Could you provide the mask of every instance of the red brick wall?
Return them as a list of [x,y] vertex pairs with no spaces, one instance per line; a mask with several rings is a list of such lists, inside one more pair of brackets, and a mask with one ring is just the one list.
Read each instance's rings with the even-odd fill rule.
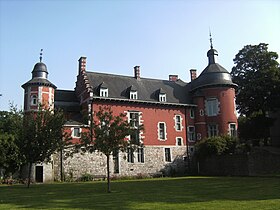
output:
[[[184,108],[175,108],[171,107],[146,105],[128,104],[119,104],[100,102],[94,102],[93,106],[93,110],[95,111],[99,110],[99,106],[110,106],[115,114],[124,113],[128,111],[138,111],[142,113],[142,118],[139,120],[143,120],[144,128],[143,139],[144,145],[166,145],[170,146],[172,145],[176,146],[176,137],[182,137],[183,141],[183,145],[186,145],[186,126],[185,111],[187,111],[187,123],[193,123],[189,116],[189,110]],[[166,122],[166,128],[167,136],[166,140],[158,140],[158,122]],[[176,131],[175,126],[175,115],[180,115],[182,118],[182,131]]]

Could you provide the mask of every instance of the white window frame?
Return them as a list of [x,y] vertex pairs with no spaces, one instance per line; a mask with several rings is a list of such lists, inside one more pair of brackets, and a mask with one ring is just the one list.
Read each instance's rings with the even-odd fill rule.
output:
[[[188,134],[188,141],[193,142],[197,141],[196,140],[195,127],[196,126],[188,126],[187,130]],[[190,129],[191,127],[193,130],[192,132]]]
[[[162,141],[166,141],[167,139],[167,134],[166,123],[164,122],[158,122],[158,139]],[[160,125],[163,124],[163,133],[164,131],[163,136],[165,138],[161,138],[161,130]]]
[[[164,148],[164,161],[169,163],[172,162],[172,155],[171,148],[166,148],[168,147]],[[167,150],[169,150],[169,154],[168,158],[167,159],[167,155],[168,153],[165,151]]]
[[100,96],[103,97],[108,97],[108,88],[100,88]]
[[[175,123],[175,130],[178,131],[182,131],[183,127],[182,122],[182,116],[180,115],[175,115],[174,119]],[[179,121],[177,120],[179,117]]]
[[[184,146],[183,139],[182,137],[176,137],[176,146]],[[181,144],[178,143],[180,140]]]
[[38,105],[38,96],[36,95],[31,95],[31,106],[35,106]]
[[130,99],[135,100],[139,99],[138,98],[138,92],[136,91],[130,91]]
[[[236,123],[229,123],[229,135],[232,137],[237,137],[237,132]],[[233,130],[231,126],[234,126],[234,130]]]
[[166,94],[164,93],[160,93],[159,96],[159,101],[162,102],[166,102]]
[[207,126],[208,130],[208,137],[212,137],[220,135],[219,134],[218,125],[216,124],[210,124]]
[[[71,136],[74,138],[81,138],[81,134],[82,130],[80,127],[72,127],[71,130]],[[75,130],[76,130],[79,129],[78,133],[79,131],[78,135],[79,136],[75,135]]]
[[217,116],[219,112],[219,102],[217,98],[208,98],[207,100],[206,98],[205,104],[206,112],[207,116]]

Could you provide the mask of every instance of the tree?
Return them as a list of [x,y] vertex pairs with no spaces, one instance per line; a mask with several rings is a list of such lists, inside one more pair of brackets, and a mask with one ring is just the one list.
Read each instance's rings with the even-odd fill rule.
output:
[[24,114],[24,122],[22,131],[21,136],[21,140],[19,146],[20,152],[24,155],[25,161],[29,165],[28,172],[28,187],[30,186],[31,172],[32,164],[39,163],[46,161],[50,161],[51,155],[58,150],[61,150],[65,145],[69,144],[69,138],[64,138],[68,136],[64,131],[63,127],[65,122],[63,112],[59,111],[58,110],[54,112],[50,109],[44,110],[40,107],[38,111],[31,112]]
[[0,137],[0,169],[4,169],[4,178],[6,178],[17,171],[19,168],[21,162],[20,157],[18,146],[17,147],[15,136],[11,134],[4,133],[3,135],[1,132]]
[[111,192],[110,181],[110,155],[117,153],[119,151],[125,151],[129,146],[133,149],[140,145],[139,138],[130,138],[134,140],[128,142],[125,138],[129,135],[136,135],[143,128],[139,126],[138,129],[135,130],[128,121],[123,118],[127,115],[121,113],[118,115],[114,115],[110,107],[102,107],[100,106],[98,111],[94,114],[94,119],[91,120],[91,124],[92,132],[88,132],[83,134],[81,140],[81,145],[77,145],[85,151],[93,152],[97,150],[101,152],[106,156],[107,170],[107,192],[109,193]]
[[16,172],[19,168],[22,161],[22,158],[19,152],[18,144],[19,140],[20,133],[22,125],[22,117],[23,119],[22,111],[17,109],[17,107],[12,104],[10,104],[10,111],[0,111],[0,168],[4,169],[4,177],[7,177],[12,174]]
[[238,53],[233,60],[235,65],[232,69],[231,74],[234,82],[238,85],[236,99],[237,108],[241,114],[248,116],[252,115],[255,112],[260,112],[264,115],[269,111],[273,111],[280,107],[280,67],[277,61],[279,55],[275,52],[268,51],[268,44],[261,43],[258,45],[247,45],[242,49]]

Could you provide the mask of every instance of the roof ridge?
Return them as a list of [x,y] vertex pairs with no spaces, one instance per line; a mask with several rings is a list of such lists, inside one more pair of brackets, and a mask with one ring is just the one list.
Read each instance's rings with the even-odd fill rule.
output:
[[[94,74],[105,75],[112,76],[125,77],[135,79],[135,77],[133,76],[124,75],[109,73],[98,72],[86,71],[86,73]],[[142,79],[147,80],[160,81],[164,81],[172,83],[174,83],[174,81],[171,81],[167,79],[158,79],[154,78],[140,77],[140,81]],[[187,84],[187,83],[180,79],[178,79],[178,81],[183,82]],[[177,82],[176,80],[175,83]]]

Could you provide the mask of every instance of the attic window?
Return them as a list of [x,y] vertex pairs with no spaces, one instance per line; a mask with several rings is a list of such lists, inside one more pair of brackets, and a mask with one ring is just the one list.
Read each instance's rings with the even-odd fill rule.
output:
[[100,96],[103,97],[108,97],[108,88],[100,88]]
[[130,94],[130,99],[138,99],[138,96],[137,91],[132,91],[131,89]]
[[166,102],[166,94],[164,93],[160,93],[159,96],[159,101],[162,102]]

